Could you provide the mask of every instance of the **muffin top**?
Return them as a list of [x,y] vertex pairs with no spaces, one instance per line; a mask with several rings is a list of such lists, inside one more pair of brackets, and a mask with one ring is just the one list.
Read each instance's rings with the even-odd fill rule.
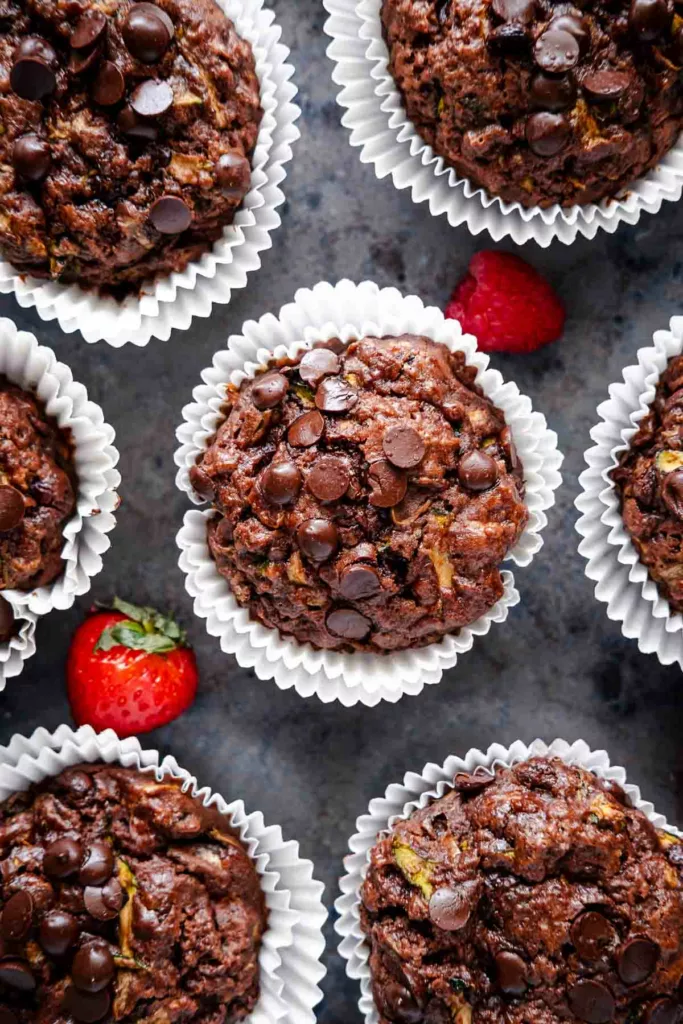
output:
[[475,384],[476,368],[466,365],[464,356],[426,338],[407,336],[357,339],[346,347],[335,339],[227,391],[226,419],[190,474],[194,489],[214,502],[219,515],[209,522],[209,544],[219,571],[226,577],[238,602],[263,624],[321,648],[379,651],[422,646],[477,619],[501,597],[503,588],[499,565],[523,532],[529,516],[523,501],[523,471],[503,415]]
[[0,590],[13,589],[29,590],[52,582],[62,571],[63,526],[75,509],[75,475],[69,438],[45,412],[44,407],[31,395],[0,377]]
[[624,524],[638,550],[639,556],[674,612],[683,612],[683,356],[676,356],[670,360],[657,386],[654,402],[640,424],[627,449],[619,456],[619,464],[612,475],[621,499]]
[[234,215],[250,186],[250,159],[262,115],[252,50],[213,0],[162,0],[160,5],[119,0],[71,0],[67,5],[41,0],[5,0],[0,21],[0,179],[0,253],[17,268],[33,275],[125,292],[158,275],[179,271],[211,246]]
[[403,96],[409,118],[426,141],[461,175],[496,196],[531,207],[595,202],[614,195],[657,163],[677,140],[683,117],[683,24],[671,0],[606,0],[577,6],[552,0],[382,0],[382,18],[390,55],[390,69]]
[[172,782],[130,769],[101,765],[79,765],[0,804],[0,876],[2,880],[2,910],[0,914],[0,1021],[4,1024],[90,1024],[102,1020],[133,1024],[223,1024],[244,1019],[256,1005],[259,992],[258,953],[267,915],[254,864],[230,829]]
[[399,823],[374,846],[362,894],[362,926],[370,944],[373,991],[382,1024],[559,1024],[568,1021],[674,1024],[683,1018],[680,984],[683,973],[683,844],[678,837],[655,829],[641,811],[632,808],[621,788],[556,758],[537,757],[508,769],[455,776],[455,790]]

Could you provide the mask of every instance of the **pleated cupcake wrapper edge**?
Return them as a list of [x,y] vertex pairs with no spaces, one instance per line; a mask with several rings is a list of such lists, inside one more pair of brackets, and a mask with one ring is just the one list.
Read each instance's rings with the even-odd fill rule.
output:
[[383,35],[380,15],[382,0],[322,0],[329,16],[323,28],[332,40],[326,52],[334,64],[333,81],[341,88],[336,100],[345,111],[341,122],[350,132],[350,144],[361,148],[360,161],[373,164],[378,179],[390,174],[397,189],[409,188],[414,202],[427,201],[432,215],[445,214],[452,226],[465,224],[474,236],[486,231],[496,243],[507,236],[519,245],[534,240],[540,247],[547,247],[556,239],[568,245],[580,237],[593,238],[600,229],[612,234],[622,222],[635,225],[643,212],[656,213],[664,200],[679,200],[683,191],[683,136],[651,172],[627,186],[622,198],[564,208],[560,206],[526,208],[518,203],[507,203],[459,176],[420,136],[404,110],[403,100],[388,67],[388,51]]
[[460,772],[472,772],[478,768],[508,767],[538,755],[558,756],[568,764],[582,766],[602,778],[615,781],[624,788],[634,806],[640,809],[655,826],[680,836],[681,832],[655,811],[653,804],[642,799],[639,788],[627,782],[625,768],[611,765],[608,753],[603,750],[592,751],[585,741],[579,739],[572,744],[558,738],[549,745],[538,738],[529,745],[518,739],[509,747],[494,743],[485,752],[472,747],[462,758],[452,755],[440,766],[429,762],[420,773],[408,772],[402,782],[389,785],[383,797],[370,801],[368,812],[357,819],[356,832],[349,841],[350,852],[344,859],[345,874],[340,880],[341,894],[334,903],[338,917],[333,927],[340,938],[338,949],[346,964],[347,976],[360,982],[359,1008],[366,1024],[378,1024],[379,1018],[373,999],[369,961],[370,950],[360,926],[360,890],[367,872],[370,852],[380,834],[391,828],[396,821],[405,818],[452,790],[455,775]]
[[75,512],[63,527],[64,542],[62,552],[64,571],[53,583],[30,591],[6,590],[1,593],[18,609],[26,608],[40,616],[55,608],[70,608],[76,598],[90,590],[90,579],[102,570],[102,556],[110,546],[109,533],[116,524],[114,513],[119,503],[117,489],[120,483],[120,475],[117,469],[119,454],[113,444],[115,437],[114,429],[106,423],[100,406],[89,400],[86,388],[74,380],[70,368],[57,360],[52,349],[39,344],[34,335],[17,329],[12,320],[0,318],[0,374],[39,398],[61,429],[69,430],[73,446],[73,458],[78,487]]
[[683,616],[673,613],[643,564],[623,522],[618,494],[610,476],[621,454],[628,446],[654,399],[657,383],[670,358],[683,352],[683,317],[673,317],[669,329],[656,332],[651,346],[638,350],[636,363],[624,369],[622,381],[610,386],[608,399],[597,408],[601,420],[590,432],[595,445],[587,450],[584,457],[588,467],[578,478],[582,489],[575,503],[581,515],[575,527],[582,538],[578,550],[587,561],[586,574],[596,584],[595,597],[607,605],[607,615],[610,620],[621,623],[622,632],[627,638],[636,640],[642,653],[654,653],[663,665],[677,663],[683,668]]
[[217,0],[241,37],[252,44],[264,113],[252,162],[251,188],[231,225],[225,227],[222,238],[200,260],[190,263],[185,269],[154,282],[151,292],[129,298],[120,303],[97,292],[28,277],[0,259],[0,293],[13,292],[21,308],[34,308],[44,321],[57,320],[64,333],[80,332],[88,343],[104,340],[116,348],[129,342],[144,347],[153,337],[168,340],[173,329],[188,330],[194,317],[209,317],[214,303],[229,303],[232,291],[246,286],[248,273],[261,267],[261,253],[272,246],[272,234],[282,222],[277,209],[285,201],[282,184],[286,176],[285,166],[292,158],[292,145],[300,136],[296,123],[301,111],[293,101],[298,90],[291,80],[295,69],[288,63],[290,51],[280,40],[281,33],[273,12],[264,6],[264,0]]
[[0,693],[4,690],[8,679],[17,677],[23,670],[26,661],[33,656],[36,650],[35,632],[36,632],[37,617],[25,607],[15,606],[13,602],[9,602],[13,607],[16,622],[19,627],[16,634],[7,642],[0,645]]
[[[301,289],[279,313],[243,324],[243,334],[230,336],[227,347],[215,354],[212,366],[202,372],[203,384],[194,389],[192,402],[183,409],[184,421],[176,433],[181,446],[176,452],[177,484],[195,504],[202,504],[189,485],[189,470],[221,423],[225,384],[231,382],[238,385],[273,358],[294,357],[318,340],[404,334],[424,335],[461,351],[478,371],[477,382],[505,415],[525,468],[530,523],[508,557],[520,567],[527,566],[542,545],[541,533],[561,479],[557,437],[513,382],[504,382],[499,372],[489,367],[489,358],[477,349],[474,337],[463,334],[459,322],[445,319],[441,311],[393,288],[381,289],[368,280],[358,285],[344,279],[335,286],[323,281],[311,289]],[[493,622],[502,622],[519,599],[511,572],[503,572],[505,592],[497,604],[472,625],[425,648],[382,655],[317,651],[256,622],[236,602],[210,555],[206,537],[206,519],[213,513],[189,511],[177,538],[181,553],[179,562],[197,615],[207,620],[207,632],[219,638],[223,651],[234,655],[241,666],[253,669],[260,680],[273,679],[282,690],[294,687],[302,697],[317,696],[325,703],[337,700],[348,707],[360,702],[372,707],[382,700],[397,701],[404,694],[416,695],[425,685],[439,683],[444,670],[455,666],[458,656],[472,648],[474,637],[486,634]]]
[[154,773],[158,781],[169,776],[183,781],[183,791],[229,816],[233,826],[238,829],[258,872],[269,913],[269,918],[260,955],[261,993],[258,1004],[248,1019],[249,1024],[315,1024],[314,1006],[323,998],[318,985],[326,973],[320,962],[324,947],[322,928],[327,916],[322,900],[323,886],[313,878],[313,864],[299,856],[298,842],[284,840],[279,826],[267,826],[260,812],[247,813],[241,799],[229,803],[206,787],[199,787],[197,781],[169,755],[163,758],[157,750],[143,748],[136,738],[121,740],[111,729],[98,734],[88,725],[75,731],[63,724],[53,734],[41,728],[28,737],[14,735],[7,747],[0,747],[0,800],[75,764],[99,760]]

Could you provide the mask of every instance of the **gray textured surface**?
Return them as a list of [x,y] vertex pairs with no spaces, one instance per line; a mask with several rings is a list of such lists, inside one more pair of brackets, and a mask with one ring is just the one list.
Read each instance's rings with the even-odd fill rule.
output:
[[[201,670],[201,692],[194,708],[173,725],[146,738],[229,798],[240,797],[299,841],[304,855],[314,860],[331,908],[348,836],[370,799],[410,768],[495,741],[584,737],[593,747],[605,747],[664,813],[683,819],[681,673],[639,653],[595,601],[577,549],[573,503],[597,404],[651,334],[681,309],[683,205],[667,204],[661,213],[614,235],[543,251],[531,245],[523,253],[548,275],[567,302],[570,318],[562,342],[529,358],[494,358],[494,365],[519,384],[558,432],[566,456],[565,481],[545,534],[545,545],[530,569],[516,571],[523,602],[435,688],[393,706],[351,710],[304,701],[240,670],[196,620],[177,565],[175,535],[188,503],[174,486],[174,430],[201,369],[242,321],[279,308],[300,286],[347,277],[393,284],[442,306],[473,252],[490,244],[453,229],[361,165],[340,124],[322,30],[324,15],[319,0],[274,0],[295,63],[303,113],[302,134],[286,184],[288,200],[283,223],[261,269],[227,307],[216,307],[212,318],[142,350],[88,345],[20,309],[11,297],[0,298],[0,311],[56,349],[116,428],[121,459],[123,501],[111,549],[91,594],[67,613],[53,613],[38,626],[38,653],[0,700],[0,742],[41,725],[52,728],[69,719],[63,672],[69,638],[91,601],[115,594],[177,610],[189,628]],[[318,1014],[323,1024],[357,1024],[357,985],[345,978],[329,925],[325,1000]]]

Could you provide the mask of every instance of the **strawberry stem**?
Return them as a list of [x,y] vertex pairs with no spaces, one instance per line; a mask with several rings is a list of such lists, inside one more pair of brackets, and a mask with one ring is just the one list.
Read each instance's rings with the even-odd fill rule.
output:
[[152,607],[135,605],[115,597],[110,608],[126,616],[126,619],[106,627],[99,638],[94,649],[107,652],[116,646],[123,646],[133,650],[160,654],[169,653],[179,647],[187,646],[186,634],[172,618],[161,613]]

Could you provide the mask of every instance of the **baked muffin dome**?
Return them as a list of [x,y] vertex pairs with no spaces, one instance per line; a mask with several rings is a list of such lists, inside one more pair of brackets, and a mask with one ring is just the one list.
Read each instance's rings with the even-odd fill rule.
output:
[[76,0],[66,5],[37,0],[8,0],[0,26],[0,218],[0,254],[23,272],[64,282],[125,291],[136,289],[146,280],[180,270],[207,251],[231,221],[250,186],[250,160],[262,114],[252,51],[214,0],[162,0],[162,4]]
[[403,96],[408,116],[422,137],[463,177],[502,199],[528,206],[571,205],[611,198],[654,166],[677,140],[683,120],[683,26],[671,0],[606,0],[575,6],[550,0],[382,0],[382,18],[390,56],[390,69]]
[[370,962],[375,1000],[382,1024],[556,1024],[560,1022],[674,1024],[682,1019],[681,980],[683,973],[683,845],[679,838],[654,828],[642,812],[631,807],[621,788],[558,759],[537,757],[508,769],[455,776],[455,790],[399,823],[373,847],[362,893],[361,923],[371,948]]
[[219,1024],[246,1019],[259,996],[259,950],[266,921],[266,909],[255,866],[233,831],[173,782],[125,768],[99,764],[76,766],[0,804],[0,866],[2,882],[2,910],[0,914],[0,1019],[6,1024],[93,1024],[99,1020],[133,1024],[146,1020],[158,1024]]
[[476,368],[466,365],[464,355],[419,336],[358,339],[345,347],[336,339],[227,390],[227,418],[189,476],[196,490],[213,501],[219,514],[209,522],[209,545],[219,572],[225,576],[235,597],[259,622],[317,647],[342,650],[388,651],[427,645],[481,617],[504,593],[500,564],[518,540],[529,518],[523,499],[523,471],[502,414],[475,384]]

